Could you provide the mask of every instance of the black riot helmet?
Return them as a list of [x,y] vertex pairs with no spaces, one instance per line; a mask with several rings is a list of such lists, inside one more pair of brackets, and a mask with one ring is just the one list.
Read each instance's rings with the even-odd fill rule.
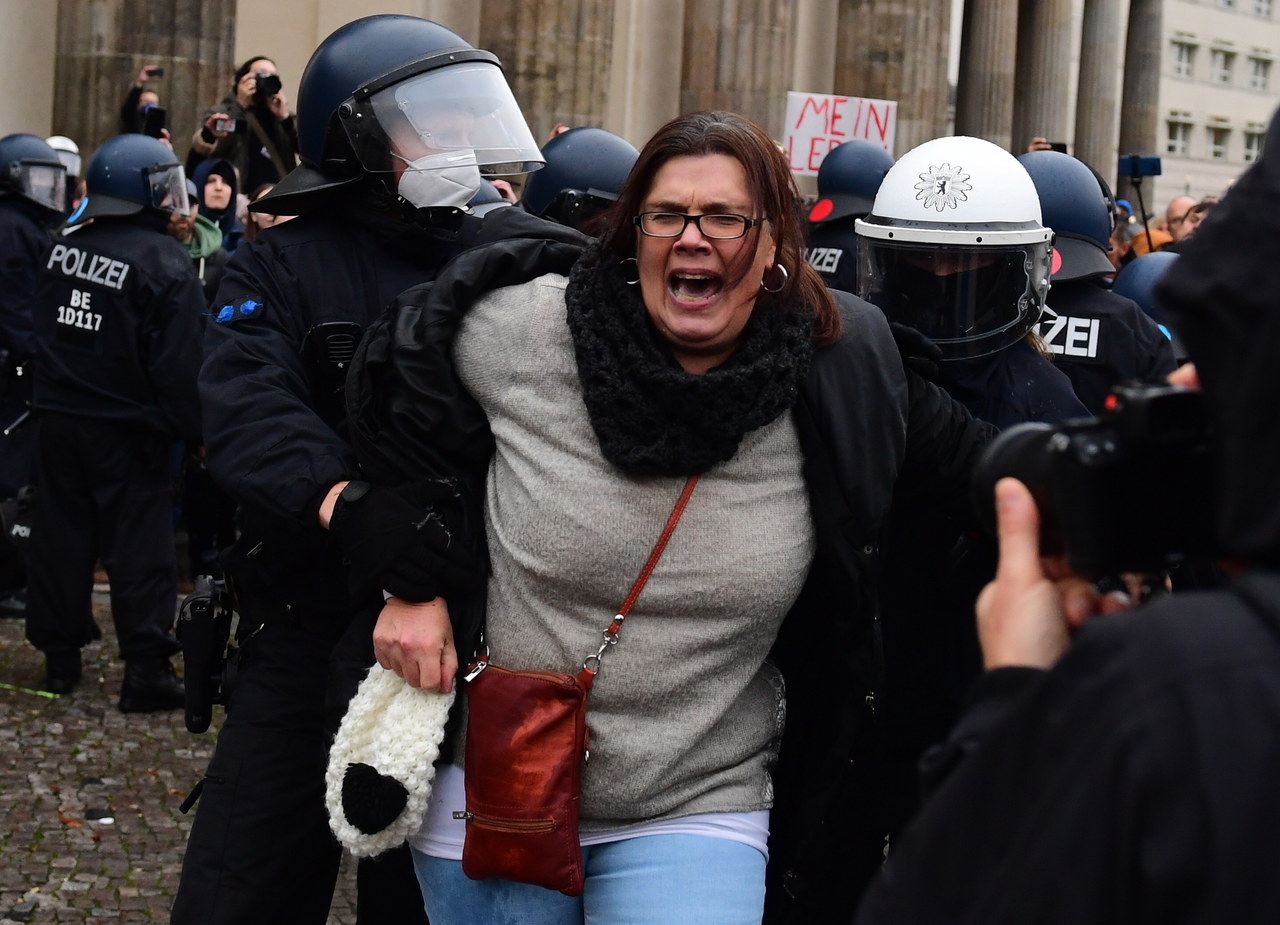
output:
[[307,64],[299,85],[297,120],[301,164],[252,206],[253,210],[279,214],[300,214],[316,206],[319,194],[355,184],[367,176],[378,177],[391,193],[398,194],[397,179],[407,172],[474,170],[487,175],[521,174],[538,168],[543,160],[494,55],[474,48],[448,28],[418,17],[382,13],[355,20],[339,28],[321,43]]
[[47,142],[32,134],[12,134],[0,139],[0,194],[18,196],[53,213],[60,213],[65,207],[66,168],[61,162],[56,152]]
[[893,156],[880,146],[866,140],[853,140],[839,145],[828,152],[820,165],[817,177],[818,199],[811,208],[808,217],[810,222],[817,224],[852,216],[863,216],[870,212],[881,182],[895,162]]
[[1104,181],[1085,163],[1070,155],[1051,150],[1023,153],[1017,159],[1030,175],[1040,201],[1043,221],[1055,233],[1052,281],[1059,282],[1112,273],[1115,269],[1107,256],[1113,227],[1114,205]]
[[88,164],[85,177],[87,194],[80,207],[68,220],[71,225],[94,217],[131,215],[147,209],[189,215],[186,179],[183,167],[170,148],[155,138],[140,134],[123,134],[107,140],[95,151]]
[[581,126],[563,131],[546,143],[542,150],[547,166],[529,177],[525,184],[521,201],[527,211],[579,230],[616,199],[638,157],[638,150],[624,139],[601,128]]

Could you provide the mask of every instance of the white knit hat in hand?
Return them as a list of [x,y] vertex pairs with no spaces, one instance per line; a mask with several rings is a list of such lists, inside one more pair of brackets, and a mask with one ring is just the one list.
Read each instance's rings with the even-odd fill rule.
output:
[[326,780],[326,801],[331,829],[344,847],[356,857],[374,856],[399,845],[420,826],[429,800],[437,760],[454,694],[413,688],[395,673],[374,664],[351,701],[330,749]]

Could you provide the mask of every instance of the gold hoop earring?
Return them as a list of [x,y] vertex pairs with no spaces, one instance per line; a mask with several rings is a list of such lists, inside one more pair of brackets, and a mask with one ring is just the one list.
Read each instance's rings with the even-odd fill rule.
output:
[[776,269],[781,275],[780,282],[776,288],[771,288],[765,285],[765,281],[763,275],[760,286],[761,290],[768,293],[778,293],[786,286],[789,279],[789,273],[785,266],[780,263],[776,263],[772,269]]
[[[623,268],[623,281],[628,285],[634,286],[640,283],[638,271],[638,261],[633,257],[631,258],[625,258],[619,261],[619,266]],[[627,278],[627,264],[631,264],[635,266],[635,279]]]

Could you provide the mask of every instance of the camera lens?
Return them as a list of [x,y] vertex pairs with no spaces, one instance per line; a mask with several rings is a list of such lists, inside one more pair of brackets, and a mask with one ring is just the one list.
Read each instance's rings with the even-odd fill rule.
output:
[[[1017,425],[1005,430],[988,446],[974,472],[973,498],[979,523],[992,537],[996,536],[996,517],[994,501],[994,487],[1001,478],[1012,477],[1026,485],[1032,494],[1045,527],[1053,518],[1050,470],[1051,458],[1047,448],[1050,440],[1058,431],[1046,423],[1031,422]],[[1049,548],[1041,548],[1046,553],[1061,551],[1060,544],[1054,544],[1051,530],[1048,536],[1042,526],[1042,542],[1049,541]]]

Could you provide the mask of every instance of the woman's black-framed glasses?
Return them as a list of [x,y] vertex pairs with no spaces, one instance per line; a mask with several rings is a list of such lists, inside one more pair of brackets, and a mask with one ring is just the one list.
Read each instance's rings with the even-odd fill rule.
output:
[[706,238],[721,240],[742,238],[750,228],[761,223],[764,219],[753,219],[742,215],[730,213],[718,213],[694,215],[661,211],[642,212],[634,218],[634,222],[645,235],[656,237],[679,237],[690,222],[696,224],[701,234]]

